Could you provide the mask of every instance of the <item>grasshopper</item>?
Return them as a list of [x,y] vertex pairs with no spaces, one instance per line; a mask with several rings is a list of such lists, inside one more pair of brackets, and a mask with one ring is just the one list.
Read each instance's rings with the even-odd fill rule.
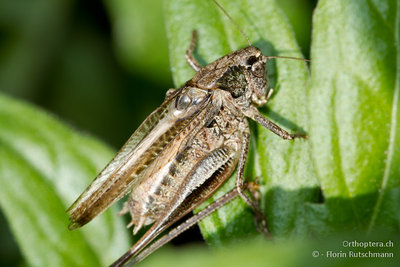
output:
[[[152,112],[133,134],[122,148],[68,210],[70,221],[69,229],[76,229],[86,224],[124,196],[130,194],[129,199],[125,202],[120,214],[130,213],[132,218],[129,227],[134,225],[133,234],[137,234],[143,226],[153,224],[134,246],[111,266],[121,266],[129,261],[133,264],[139,261],[176,236],[234,198],[239,196],[254,210],[257,228],[268,235],[267,225],[265,219],[256,202],[245,193],[245,189],[256,190],[257,184],[244,182],[244,169],[248,153],[250,132],[247,119],[252,119],[287,141],[303,136],[289,133],[263,116],[256,108],[265,105],[273,90],[268,90],[266,61],[278,56],[264,56],[259,49],[251,45],[250,41],[224,9],[214,0],[215,3],[236,26],[249,43],[247,47],[230,53],[203,67],[193,57],[197,36],[194,30],[189,48],[186,53],[187,62],[196,72],[193,78],[185,83],[181,88],[167,91],[166,98],[159,108]],[[160,238],[153,241],[171,226],[206,200],[231,176],[237,168],[236,186],[228,193]]]

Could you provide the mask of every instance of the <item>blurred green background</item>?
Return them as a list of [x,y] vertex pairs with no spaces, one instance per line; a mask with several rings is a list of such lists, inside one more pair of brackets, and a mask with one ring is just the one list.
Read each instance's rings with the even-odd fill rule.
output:
[[[173,85],[169,67],[167,41],[164,28],[162,0],[133,1],[129,0],[83,1],[51,0],[2,0],[0,6],[0,92],[35,104],[52,113],[75,128],[101,139],[115,148],[119,148],[126,140],[144,118],[162,102],[166,90],[180,85]],[[308,59],[310,45],[312,12],[316,4],[316,0],[278,0],[280,5],[290,20],[303,53]],[[17,266],[23,261],[16,245],[8,229],[4,216],[0,212],[0,266]]]

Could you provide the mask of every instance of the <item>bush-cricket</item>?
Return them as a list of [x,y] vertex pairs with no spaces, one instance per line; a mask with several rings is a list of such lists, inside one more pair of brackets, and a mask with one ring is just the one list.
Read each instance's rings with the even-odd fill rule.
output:
[[[252,119],[285,140],[291,140],[302,135],[290,134],[263,116],[256,108],[265,105],[273,91],[268,89],[266,66],[267,60],[275,58],[300,59],[290,57],[264,56],[260,50],[253,46],[237,24],[217,2],[213,0],[216,4],[248,41],[247,47],[230,53],[203,67],[196,60],[193,56],[197,35],[195,30],[186,55],[187,62],[197,73],[179,89],[168,90],[165,101],[143,122],[117,154],[68,210],[71,222],[69,228],[73,229],[83,226],[124,196],[130,194],[129,198],[124,204],[121,214],[130,213],[132,218],[129,227],[134,225],[133,234],[137,233],[145,225],[153,224],[134,246],[111,266],[120,266],[128,262],[136,263],[204,217],[239,195],[254,211],[258,229],[268,234],[266,221],[255,200],[246,194],[245,190],[255,191],[257,184],[244,182],[244,171],[249,145],[250,132],[247,119]],[[231,176],[237,168],[236,186],[228,193],[160,238],[154,241],[172,225],[206,200]]]

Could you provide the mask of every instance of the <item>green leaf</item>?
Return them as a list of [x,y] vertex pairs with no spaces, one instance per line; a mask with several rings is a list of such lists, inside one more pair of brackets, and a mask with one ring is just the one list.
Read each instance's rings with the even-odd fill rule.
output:
[[312,77],[309,91],[310,131],[310,141],[312,145],[313,162],[327,203],[319,206],[311,205],[309,210],[310,222],[318,232],[345,230],[355,230],[372,231],[377,228],[398,232],[400,228],[399,206],[400,202],[399,188],[400,184],[400,109],[398,108],[400,95],[400,3],[394,0],[372,1],[320,1],[315,12],[312,45]]
[[109,264],[124,252],[128,247],[128,237],[122,220],[116,217],[117,209],[113,208],[103,214],[81,230],[71,231],[67,230],[68,222],[68,217],[65,211],[80,194],[112,156],[112,150],[90,137],[76,133],[39,109],[19,102],[11,98],[0,95],[0,205],[6,216],[11,228],[28,263],[33,266],[95,266]]
[[[267,130],[259,127],[253,131],[258,133],[257,137],[251,139],[254,146],[253,164],[248,164],[248,172],[253,178],[259,175],[262,195],[262,205],[268,219],[270,229],[275,236],[284,236],[293,234],[305,235],[307,231],[304,221],[304,202],[316,201],[318,197],[318,187],[310,161],[309,143],[305,140],[297,140],[293,142],[284,141]],[[178,87],[195,74],[186,63],[184,55],[189,45],[192,31],[198,30],[198,39],[195,58],[204,65],[213,61],[222,56],[247,45],[246,40],[230,21],[212,1],[166,1],[166,15],[172,70],[175,83]],[[248,37],[253,44],[262,50],[265,55],[274,55],[302,57],[288,22],[274,1],[237,1],[219,1]],[[261,109],[268,117],[289,131],[305,131],[307,126],[306,84],[308,76],[306,63],[300,61],[279,59],[268,64],[271,85],[276,89],[268,107]],[[252,215],[242,201],[237,199],[204,220],[200,225],[206,240],[214,244],[222,244],[235,237],[245,236],[254,232]],[[234,186],[234,177],[215,195],[219,196]]]
[[[342,236],[336,236],[318,241],[312,240],[288,240],[280,242],[266,242],[264,237],[239,242],[216,249],[208,249],[197,247],[188,247],[177,250],[167,249],[162,249],[144,261],[140,266],[145,267],[160,266],[189,267],[216,267],[223,266],[238,267],[243,266],[262,267],[279,266],[286,267],[309,266],[340,266],[345,267],[364,266],[368,266],[372,267],[377,266],[397,266],[400,257],[397,255],[399,238],[386,234],[375,235],[367,239],[365,237],[354,235],[349,235],[345,238]],[[365,247],[366,244],[370,244],[372,240],[376,240],[376,244],[381,244],[384,246]],[[357,246],[351,245],[354,240],[360,244]],[[362,252],[361,256],[355,257]]]
[[[319,237],[344,231],[372,233],[380,229],[386,234],[398,233],[400,222],[400,150],[399,123],[400,113],[398,106],[400,95],[400,4],[393,0],[361,2],[357,1],[321,0],[315,12],[312,49],[311,80],[305,62],[281,59],[268,62],[270,84],[275,90],[273,97],[261,111],[272,120],[291,132],[307,132],[308,140],[285,141],[259,126],[252,125],[251,151],[246,173],[248,179],[259,178],[262,208],[266,215],[273,236],[279,238],[313,236]],[[128,234],[114,207],[80,230],[71,232],[67,230],[68,220],[65,210],[84,189],[112,156],[111,151],[90,137],[76,133],[34,107],[0,95],[0,205],[28,263],[34,266],[94,266],[110,264],[128,248]],[[177,88],[195,74],[185,61],[185,52],[189,45],[192,31],[197,29],[199,37],[195,57],[203,66],[247,44],[246,40],[212,1],[196,0],[165,0],[165,11],[173,77]],[[289,24],[274,0],[219,0],[221,4],[249,37],[250,41],[267,55],[274,55],[302,57]],[[293,244],[282,242],[247,245],[243,247],[217,251],[209,258],[210,251],[189,252],[177,263],[187,267],[191,263],[210,266],[214,264],[265,266],[266,262],[274,262],[288,266],[319,264],[310,255],[320,245],[306,241]],[[201,222],[201,229],[207,241],[217,246],[255,233],[251,211],[239,198]],[[127,62],[143,62],[143,68],[148,70],[157,63],[152,58],[145,62],[148,54],[141,58],[131,57],[127,48],[132,41],[140,41],[137,47],[158,42],[146,38],[127,39],[131,22],[125,21],[121,38],[121,58]],[[122,1],[117,3],[108,2],[112,16],[129,18],[132,4]],[[149,257],[148,265],[176,264],[176,255]],[[235,178],[231,178],[217,193],[213,200],[234,186]],[[343,250],[342,240],[351,239],[347,233],[332,250]],[[118,31],[119,23],[113,28]],[[5,75],[12,82],[12,76]]]
[[[306,132],[309,136],[308,140],[284,141],[259,126],[252,132],[256,135],[252,139],[254,153],[247,165],[247,178],[260,177],[262,199],[262,206],[267,218],[271,232],[275,237],[308,236],[312,233],[320,237],[343,231],[359,231],[364,233],[382,229],[399,232],[400,141],[398,120],[400,112],[398,108],[400,76],[399,60],[399,4],[394,1],[372,1],[368,4],[351,1],[321,1],[315,13],[313,35],[311,84],[307,85],[309,77],[305,62],[280,59],[268,64],[269,78],[275,93],[266,108],[261,109],[267,117],[291,132]],[[185,62],[184,54],[189,45],[192,30],[199,31],[195,59],[205,65],[234,50],[246,46],[246,40],[224,14],[210,1],[167,1],[166,6],[166,15],[172,70],[175,83],[178,87],[195,74]],[[219,1],[255,46],[259,47],[265,55],[276,55],[301,57],[295,39],[286,19],[274,1],[237,1]],[[236,200],[200,223],[203,235],[209,243],[222,244],[254,232],[251,215],[241,200]],[[216,195],[220,195],[234,186],[234,177]]]

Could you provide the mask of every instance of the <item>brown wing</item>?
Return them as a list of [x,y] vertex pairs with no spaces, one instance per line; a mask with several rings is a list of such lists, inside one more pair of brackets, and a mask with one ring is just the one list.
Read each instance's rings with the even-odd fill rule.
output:
[[67,211],[70,215],[70,223],[69,228],[74,229],[82,226],[101,213],[114,203],[132,190],[140,183],[143,178],[142,173],[157,157],[164,149],[193,118],[202,110],[209,100],[209,96],[204,97],[195,109],[190,110],[189,115],[182,111],[178,120],[173,114],[176,100],[185,88],[182,88],[172,95],[143,122],[113,159],[96,178]]
[[[170,174],[175,180],[179,179],[180,186],[177,190],[173,190],[174,196],[165,210],[158,218],[154,224],[136,244],[116,262],[113,266],[119,266],[142,251],[146,247],[161,233],[167,228],[203,202],[223,184],[230,176],[236,167],[241,149],[241,134],[230,136],[236,140],[236,145],[229,145],[225,142],[224,135],[219,126],[209,128],[204,127],[186,148],[181,151],[175,158],[173,166],[170,170]],[[218,105],[210,105],[209,112],[213,113],[212,107],[218,107]],[[235,119],[232,123],[233,128],[237,129]]]

